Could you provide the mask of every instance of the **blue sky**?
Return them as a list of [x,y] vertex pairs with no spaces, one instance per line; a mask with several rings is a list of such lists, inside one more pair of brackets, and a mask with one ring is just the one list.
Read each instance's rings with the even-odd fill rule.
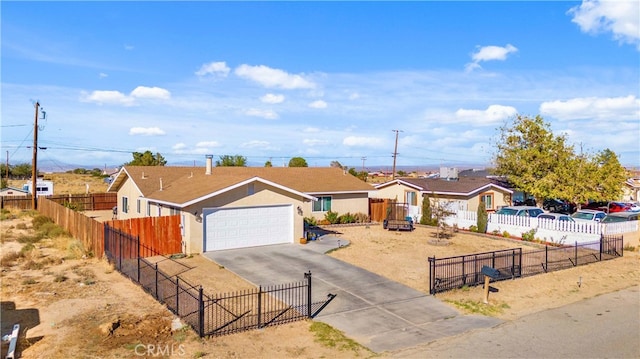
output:
[[204,164],[205,154],[246,156],[250,165],[262,166],[268,159],[278,166],[299,155],[312,166],[327,166],[334,160],[351,167],[372,166],[392,166],[395,136],[398,131],[397,166],[490,166],[499,127],[517,114],[543,117],[555,134],[566,134],[570,143],[591,153],[610,147],[626,166],[640,166],[640,5],[639,1],[527,2],[17,2],[1,2],[2,158],[8,153],[10,164],[32,162],[34,100],[38,100],[47,114],[38,133],[39,167],[59,170],[81,166],[112,168],[132,159],[131,152],[160,152],[170,164]]

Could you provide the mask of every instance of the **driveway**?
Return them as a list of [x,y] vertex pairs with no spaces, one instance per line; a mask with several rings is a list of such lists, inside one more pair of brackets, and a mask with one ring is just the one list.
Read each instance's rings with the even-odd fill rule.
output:
[[502,322],[498,319],[484,316],[464,315],[434,297],[324,254],[327,250],[348,244],[346,240],[324,235],[321,240],[311,242],[306,245],[288,244],[209,252],[203,255],[256,285],[266,285],[290,283],[302,280],[305,272],[312,271],[313,302],[325,299],[329,292],[338,296],[314,319],[331,325],[376,353],[409,348],[479,328],[492,327]]

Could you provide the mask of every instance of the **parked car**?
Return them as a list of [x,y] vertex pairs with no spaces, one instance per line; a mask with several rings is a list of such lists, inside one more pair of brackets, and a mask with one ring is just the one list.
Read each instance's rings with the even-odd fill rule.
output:
[[508,206],[501,208],[495,212],[497,214],[510,215],[530,217],[536,217],[545,212],[540,208],[532,206]]
[[589,209],[602,211],[606,213],[610,213],[621,212],[629,211],[631,209],[631,205],[627,203],[623,202],[607,202],[600,201],[596,202],[590,202],[587,204],[582,206],[582,209]]
[[537,216],[538,219],[544,219],[557,220],[562,221],[575,222],[575,221],[570,215],[561,213],[544,213]]
[[543,209],[555,213],[559,213],[572,214],[576,209],[576,205],[571,203],[571,202],[559,199],[546,199],[543,203]]
[[630,205],[630,209],[628,211],[640,212],[640,202],[628,202],[626,203]]
[[640,212],[632,212],[628,211],[630,212],[617,212],[608,214],[602,221],[602,223],[624,222],[627,221],[635,221],[640,220]]
[[605,212],[596,210],[586,209],[582,209],[577,211],[570,216],[577,221],[592,221],[599,222],[607,215]]

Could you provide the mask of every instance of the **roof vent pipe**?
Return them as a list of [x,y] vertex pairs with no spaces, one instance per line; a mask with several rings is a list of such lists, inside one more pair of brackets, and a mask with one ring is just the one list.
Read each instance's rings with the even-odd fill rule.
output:
[[163,185],[162,178],[159,178],[160,186],[160,191],[164,190],[163,189]]
[[212,171],[212,161],[213,155],[206,155],[206,169],[205,174],[207,175],[211,175]]

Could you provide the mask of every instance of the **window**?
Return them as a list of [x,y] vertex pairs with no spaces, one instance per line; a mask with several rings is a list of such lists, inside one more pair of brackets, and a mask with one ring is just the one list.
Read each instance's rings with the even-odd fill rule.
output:
[[313,212],[322,212],[331,211],[331,197],[327,196],[325,197],[318,197],[317,201],[313,202]]
[[406,192],[406,203],[412,206],[416,206],[417,204],[417,197],[416,192]]
[[480,198],[481,202],[483,202],[486,210],[493,210],[493,194],[482,194]]
[[122,197],[122,212],[124,213],[128,213],[128,197]]
[[136,206],[137,213],[141,213],[141,200],[139,199],[137,199]]
[[146,206],[146,216],[151,216],[151,205],[149,201],[147,201]]

